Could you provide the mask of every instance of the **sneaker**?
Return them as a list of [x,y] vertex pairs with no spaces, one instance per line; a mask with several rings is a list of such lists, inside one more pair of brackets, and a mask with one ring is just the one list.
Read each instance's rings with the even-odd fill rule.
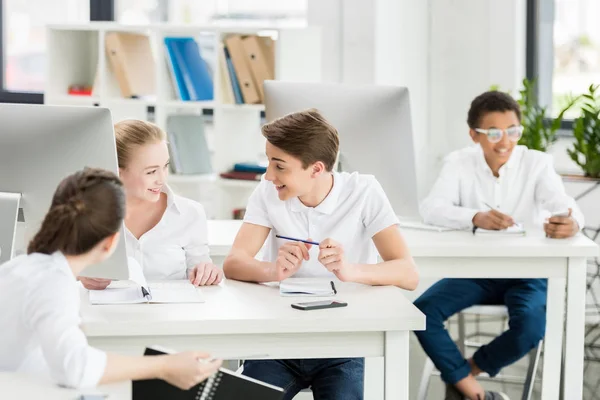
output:
[[484,400],[510,400],[508,396],[505,394],[501,392],[492,392],[486,391],[485,394]]
[[450,384],[446,384],[446,388],[444,400],[462,400],[465,398],[464,397],[461,393],[455,386]]

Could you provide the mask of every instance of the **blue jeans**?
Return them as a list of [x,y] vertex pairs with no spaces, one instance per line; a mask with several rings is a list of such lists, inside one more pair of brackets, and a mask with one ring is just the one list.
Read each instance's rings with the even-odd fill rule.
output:
[[415,333],[424,350],[440,372],[442,378],[446,383],[453,384],[468,376],[471,370],[470,366],[463,356],[445,328],[444,323],[449,317],[460,311],[473,305],[496,305],[503,304],[507,306],[509,315],[509,329],[489,343],[478,349],[473,357],[475,364],[481,369],[493,377],[504,367],[513,363],[527,354],[544,337],[546,320],[547,279],[442,279],[430,288],[413,303],[426,315],[426,330]]
[[341,358],[337,359],[312,359],[268,360],[250,360],[244,362],[243,374],[285,389],[283,400],[290,400],[301,390],[310,387],[313,393],[314,400],[362,400],[364,396],[364,358]]

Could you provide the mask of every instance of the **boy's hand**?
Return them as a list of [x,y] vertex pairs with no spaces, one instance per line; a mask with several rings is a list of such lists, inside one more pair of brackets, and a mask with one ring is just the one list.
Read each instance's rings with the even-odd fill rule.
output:
[[278,256],[275,263],[275,278],[277,281],[281,281],[295,274],[302,264],[303,260],[309,260],[309,255],[308,250],[313,246],[310,244],[306,244],[302,242],[287,242],[279,248]]
[[486,212],[478,212],[474,217],[472,221],[475,226],[479,228],[491,230],[502,230],[514,225],[514,220],[508,215],[502,213],[496,210],[491,210]]
[[320,249],[318,259],[329,271],[334,273],[339,280],[344,281],[354,281],[355,270],[351,264],[346,264],[344,254],[343,246],[340,243],[328,238],[320,242],[319,249]]
[[567,217],[561,217],[557,216],[549,218],[548,221],[544,225],[544,230],[547,236],[551,238],[566,238],[574,236],[579,230],[579,226],[575,219],[571,215],[573,209],[569,209],[569,213]]
[[222,281],[223,275],[223,270],[211,263],[203,262],[187,270],[188,280],[195,286],[199,286],[218,285]]
[[94,278],[82,277],[78,277],[78,280],[80,280],[85,288],[91,290],[103,290],[107,287],[108,287],[111,282],[111,279]]

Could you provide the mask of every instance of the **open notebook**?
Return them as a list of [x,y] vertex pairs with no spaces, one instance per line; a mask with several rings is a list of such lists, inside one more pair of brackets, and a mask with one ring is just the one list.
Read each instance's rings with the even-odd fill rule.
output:
[[178,280],[174,281],[152,282],[144,286],[134,283],[127,283],[125,287],[121,284],[116,287],[109,287],[103,290],[89,290],[89,300],[91,304],[125,304],[148,303],[201,303],[205,301],[201,291],[187,280]]
[[484,236],[488,235],[493,236],[524,236],[526,233],[526,231],[522,224],[517,223],[512,226],[503,230],[490,230],[479,228],[474,229],[474,234],[480,236],[478,235]]
[[[132,400],[161,400],[165,399],[172,400],[234,400],[238,399],[251,400],[281,400],[284,393],[283,389],[236,373],[221,367],[218,372],[210,378],[188,390],[182,390],[162,380],[157,379],[136,381],[132,382]],[[146,348],[145,355],[160,355],[166,353],[162,349],[154,348]]]
[[319,296],[323,297],[334,296],[337,292],[334,281],[328,279],[308,278],[290,278],[283,280],[280,284],[280,296]]

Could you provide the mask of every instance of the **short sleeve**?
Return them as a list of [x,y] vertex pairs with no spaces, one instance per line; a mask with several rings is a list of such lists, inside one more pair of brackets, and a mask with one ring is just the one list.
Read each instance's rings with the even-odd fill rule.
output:
[[363,211],[363,221],[368,237],[373,237],[379,232],[391,226],[398,225],[399,221],[383,189],[378,181],[374,177],[370,177],[369,183],[367,187]]
[[266,203],[266,197],[268,186],[272,184],[267,181],[263,179],[253,192],[248,201],[244,218],[244,222],[257,225],[264,226],[268,228],[273,228],[273,226],[268,215]]

